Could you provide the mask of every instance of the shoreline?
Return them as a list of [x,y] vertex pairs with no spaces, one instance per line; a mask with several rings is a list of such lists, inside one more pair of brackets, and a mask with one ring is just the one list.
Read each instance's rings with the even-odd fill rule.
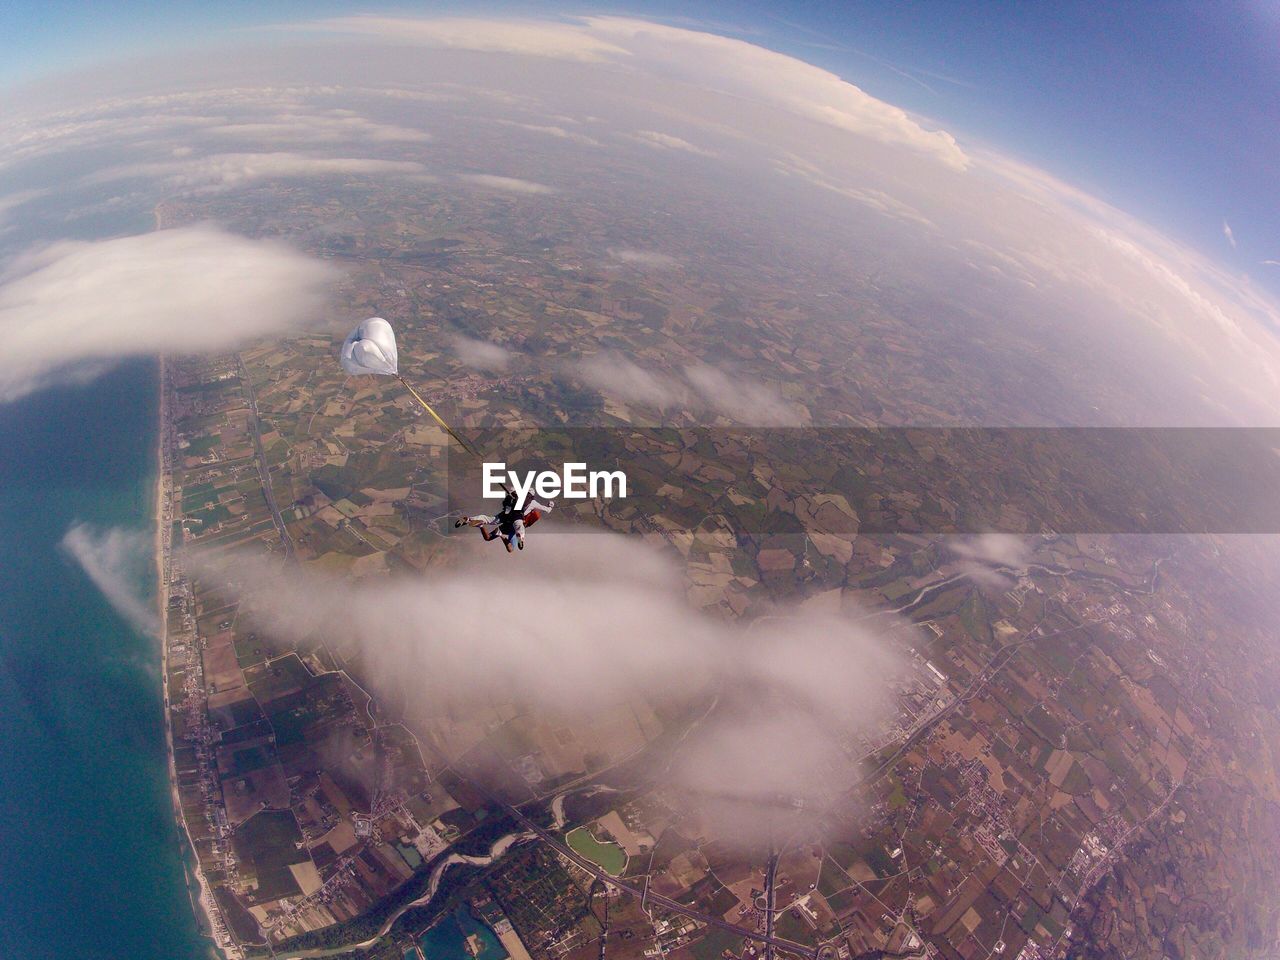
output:
[[201,866],[198,853],[182,808],[176,768],[169,687],[168,586],[172,569],[171,502],[171,485],[168,471],[169,427],[167,418],[165,357],[161,355],[157,361],[158,397],[156,467],[153,520],[154,524],[155,591],[161,652],[161,682],[167,770],[173,814],[191,857],[190,866],[184,851],[183,869],[188,878],[188,894],[191,894],[190,879],[193,875],[199,888],[199,896],[193,900],[199,934],[209,940],[217,956],[231,960],[235,955],[214,935],[219,925],[214,921],[219,912],[212,891]]

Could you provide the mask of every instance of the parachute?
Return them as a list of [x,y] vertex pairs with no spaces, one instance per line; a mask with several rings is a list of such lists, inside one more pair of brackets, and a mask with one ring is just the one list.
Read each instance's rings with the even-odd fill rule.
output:
[[339,361],[343,370],[350,375],[375,375],[394,376],[438,424],[469,453],[479,459],[479,454],[443,420],[398,371],[398,351],[394,331],[390,323],[379,317],[374,317],[361,322],[346,339],[341,349]]
[[398,352],[393,328],[384,318],[374,317],[361,322],[347,338],[342,347],[339,364],[346,373],[353,375],[369,374],[398,376]]

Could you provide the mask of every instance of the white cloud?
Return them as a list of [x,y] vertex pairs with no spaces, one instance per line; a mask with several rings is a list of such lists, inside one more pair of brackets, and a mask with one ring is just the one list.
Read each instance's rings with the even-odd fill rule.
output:
[[801,405],[789,402],[772,389],[755,378],[738,378],[703,363],[687,365],[677,375],[644,369],[619,354],[598,354],[576,363],[572,373],[587,384],[617,400],[664,410],[681,407],[691,412],[710,411],[740,424],[751,426],[794,426],[808,421],[808,413]]
[[68,529],[60,545],[71,555],[121,616],[139,631],[155,635],[159,626],[157,610],[145,600],[138,587],[153,571],[151,566],[155,545],[148,533],[117,528],[101,530],[80,522]]
[[0,196],[0,233],[6,232],[10,228],[7,223],[12,212],[22,206],[50,195],[53,191],[45,189],[29,189],[12,193],[4,196]]
[[927,129],[901,109],[877,99],[834,74],[790,56],[743,41],[707,33],[626,18],[596,17],[587,21],[599,35],[627,48],[634,60],[666,76],[782,108],[812,120],[876,140],[908,148],[960,171],[969,165],[968,157],[948,132]]
[[997,590],[1007,590],[1013,586],[1015,577],[1024,573],[1032,557],[1035,538],[1017,535],[992,533],[969,537],[946,538],[944,542],[950,551],[962,559],[960,570],[980,585]]
[[[421,166],[388,167],[365,151],[332,147],[346,157],[305,157],[303,147],[367,130],[370,137],[418,137],[419,106],[375,132],[361,116],[332,106],[357,106],[374,96],[422,98],[428,108],[439,99],[491,97],[519,104],[520,114],[485,103],[472,112],[441,108],[438,123],[495,122],[535,135],[571,141],[579,129],[620,147],[628,131],[679,131],[698,149],[715,149],[724,164],[702,172],[729,177],[760,161],[910,228],[896,232],[836,203],[808,208],[833,231],[880,230],[887,261],[864,272],[871,277],[910,261],[938,272],[909,280],[909,296],[931,296],[961,273],[972,302],[950,301],[959,309],[1006,318],[1012,328],[982,342],[993,361],[1009,361],[1006,346],[1025,333],[1023,358],[1051,363],[1049,345],[1081,374],[1021,405],[1030,420],[1054,421],[1055,409],[1076,420],[1096,409],[1099,422],[1218,422],[1272,422],[1280,404],[1280,355],[1272,331],[1280,326],[1275,300],[1251,283],[1053,176],[972,144],[957,157],[946,136],[811,65],[741,41],[639,21],[611,18],[540,24],[545,32],[517,22],[490,36],[484,20],[428,21],[421,31],[404,31],[401,19],[357,18],[363,36],[461,49],[535,53],[571,63],[505,61],[497,56],[423,57],[412,49],[387,55],[389,87],[371,63],[358,86],[293,83],[183,87],[168,83],[163,94],[102,99],[77,109],[47,110],[24,104],[25,115],[0,119],[0,157],[36,157],[54,150],[77,154],[76,164],[113,163],[109,176],[153,175],[176,190],[212,191],[273,176],[429,177]],[[279,137],[300,152],[199,155],[228,132]],[[807,239],[790,233],[785,211],[764,205],[787,195],[804,202],[803,185],[780,184],[762,194],[760,226],[799,248]],[[940,416],[1019,417],[1016,403],[993,396],[983,410],[968,398],[945,398],[931,409]],[[544,184],[480,174],[470,183],[518,192],[551,190]],[[1110,371],[1074,351],[1102,341],[1117,346]],[[1084,382],[1095,372],[1104,377],[1124,361],[1135,374],[1121,383]],[[1196,376],[1207,400],[1179,401],[1175,395]],[[671,175],[657,149],[644,161],[653,176]],[[831,249],[832,270],[859,270],[839,250]],[[609,254],[620,263],[659,269],[659,261]],[[131,185],[123,199],[133,205],[153,198]],[[692,386],[676,374],[673,387],[689,396]],[[341,30],[349,18],[320,25],[320,31]],[[272,63],[265,60],[251,72],[271,76]],[[530,81],[515,87],[510,71],[517,70]],[[965,177],[951,176],[947,166],[968,168]],[[928,248],[911,224],[929,230]],[[1074,402],[1069,391],[1097,398]],[[1196,420],[1207,402],[1215,410]]]
[[[997,184],[1014,188],[991,194],[984,204],[980,195],[959,208],[965,227],[1016,260],[1038,285],[1066,301],[1046,300],[1034,309],[1054,309],[1067,316],[1088,301],[1091,318],[1122,339],[1145,337],[1144,369],[1164,368],[1163,380],[1170,381],[1168,361],[1202,385],[1213,381],[1213,400],[1199,393],[1196,403],[1213,407],[1206,422],[1240,424],[1273,423],[1280,410],[1280,353],[1273,330],[1280,329],[1280,307],[1245,279],[1110,205],[1048,173],[999,154],[985,153],[976,156],[975,168],[998,176]],[[1147,423],[1178,423],[1181,414],[1140,413]],[[932,201],[938,207],[961,194],[951,192]]]
[[13,121],[0,127],[0,168],[57,154],[88,150],[101,143],[121,144],[149,138],[187,135],[196,130],[225,122],[225,118],[215,116],[160,114],[119,116],[110,114],[102,116],[91,110],[80,114],[56,115]]
[[1237,243],[1233,231],[1228,222],[1224,219],[1222,227],[1224,236],[1232,248],[1233,249],[1237,249]]
[[1134,240],[1101,226],[1093,227],[1094,234],[1112,248],[1143,268],[1148,274],[1175,293],[1202,316],[1212,321],[1231,342],[1240,345],[1245,338],[1240,321],[1228,315],[1219,304],[1196,288],[1165,259],[1152,251],[1144,248]]
[[688,392],[666,375],[644,369],[622,356],[614,354],[598,354],[577,363],[573,373],[584,382],[611,397],[625,402],[654,407],[660,410],[682,403]]
[[715,156],[712,152],[697,146],[684,139],[665,133],[649,130],[643,130],[626,136],[630,139],[641,144],[662,149],[682,151],[700,156],[709,157]]
[[624,264],[644,269],[665,270],[675,268],[679,262],[673,257],[666,254],[654,251],[623,247],[612,247],[607,250],[608,256]]
[[427,170],[421,163],[367,158],[327,158],[287,152],[217,154],[192,160],[171,161],[125,165],[109,168],[85,178],[85,183],[101,183],[129,179],[160,179],[171,189],[217,190],[237,187],[257,180],[305,177],[409,175],[427,177]]
[[576,131],[569,130],[562,126],[542,124],[535,124],[505,119],[499,119],[495,122],[503,125],[549,136],[588,146],[601,147],[600,141],[594,138]]
[[[853,615],[826,616],[795,608],[778,608],[746,630],[703,613],[685,602],[682,571],[667,555],[630,537],[558,535],[549,521],[531,534],[521,562],[497,568],[477,536],[471,556],[424,579],[356,583],[251,561],[204,558],[218,577],[236,579],[244,612],[285,641],[325,639],[360,662],[375,690],[393,695],[411,688],[418,717],[455,710],[459,715],[512,700],[583,735],[604,709],[630,700],[666,705],[705,698],[709,689],[723,690],[717,709],[678,746],[665,782],[696,808],[713,807],[716,832],[738,841],[758,840],[768,829],[759,817],[727,815],[776,806],[779,793],[808,800],[811,813],[822,812],[858,775],[849,744],[893,708],[888,681],[901,662],[880,631],[904,626],[877,622],[876,633]],[[495,595],[513,615],[503,619],[503,630],[477,611],[491,609]]]
[[505,371],[508,367],[513,355],[507,350],[497,345],[463,336],[455,336],[453,343],[455,352],[464,364],[475,369],[490,371]]
[[486,174],[470,174],[459,177],[465,181],[489,189],[507,192],[531,195],[544,195],[556,192],[554,188],[543,184],[522,179],[503,176]]
[[861,188],[839,184],[828,177],[816,166],[793,154],[788,155],[774,162],[775,169],[788,176],[795,176],[823,189],[833,192],[891,218],[914,223],[936,231],[937,226],[917,209],[883,191],[868,187]]
[[318,113],[287,113],[259,119],[250,119],[208,127],[205,132],[212,135],[249,140],[258,143],[281,141],[308,143],[354,142],[388,143],[399,142],[423,143],[431,140],[430,135],[424,131],[396,125],[375,122],[347,111],[325,111]]
[[627,55],[627,51],[583,25],[548,21],[517,21],[459,18],[418,19],[365,15],[333,18],[297,25],[293,29],[312,30],[367,37],[398,43],[591,62]]
[[247,239],[205,224],[91,243],[65,242],[54,244],[11,262],[0,276],[0,337],[6,345],[0,365],[0,401],[12,400],[58,380],[84,376],[86,370],[99,371],[121,357],[225,350],[251,339],[275,335],[313,317],[325,288],[336,277],[333,268],[278,243]]
[[801,406],[788,401],[754,377],[737,377],[705,364],[700,363],[685,367],[684,377],[708,406],[716,412],[737,422],[752,426],[796,426],[808,421],[807,411]]
[[623,17],[591,17],[575,22],[519,22],[461,18],[419,19],[363,16],[333,18],[299,25],[295,28],[371,37],[397,44],[419,44],[487,52],[524,54],[558,59],[613,63],[788,110],[796,115],[878,141],[904,147],[959,171],[969,167],[969,158],[947,131],[927,129],[903,110],[878,99],[832,73],[794,58],[744,41],[707,33]]

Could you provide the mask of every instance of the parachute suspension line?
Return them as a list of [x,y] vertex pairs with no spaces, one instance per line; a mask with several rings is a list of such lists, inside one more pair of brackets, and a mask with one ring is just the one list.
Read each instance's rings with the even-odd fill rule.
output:
[[417,401],[422,406],[447,434],[455,440],[469,453],[478,459],[482,459],[479,453],[466,441],[453,430],[419,394],[403,375],[396,374],[395,376]]

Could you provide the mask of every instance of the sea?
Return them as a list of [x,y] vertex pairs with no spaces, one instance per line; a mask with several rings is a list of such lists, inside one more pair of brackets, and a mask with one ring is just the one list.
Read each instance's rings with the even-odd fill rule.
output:
[[158,640],[120,615],[62,543],[71,527],[84,523],[90,541],[112,529],[130,532],[143,557],[126,571],[123,587],[148,604],[154,603],[152,544],[158,408],[157,364],[133,360],[84,385],[52,388],[0,406],[0,956],[8,960],[181,960],[210,957],[214,951],[198,930],[184,867],[184,848],[169,799]]

